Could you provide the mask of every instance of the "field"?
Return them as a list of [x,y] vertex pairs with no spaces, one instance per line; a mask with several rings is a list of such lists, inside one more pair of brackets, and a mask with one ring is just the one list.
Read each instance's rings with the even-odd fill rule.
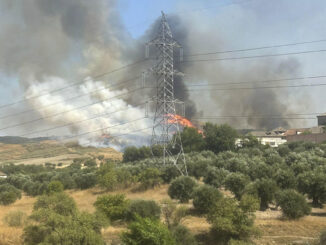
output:
[[[297,221],[288,221],[282,220],[280,211],[269,210],[265,212],[256,212],[256,225],[262,232],[261,236],[255,240],[256,244],[266,245],[271,244],[312,244],[317,238],[322,230],[326,228],[326,208],[322,209],[313,209],[312,214]],[[22,228],[12,228],[5,225],[2,221],[4,216],[9,212],[15,210],[20,210],[30,215],[35,198],[24,196],[12,205],[1,207],[0,214],[1,225],[0,226],[0,245],[21,244],[21,240]],[[93,212],[94,210],[93,204],[97,196],[104,193],[99,189],[93,188],[83,191],[67,191],[75,200],[79,208],[84,211]],[[169,198],[167,194],[167,184],[161,187],[143,192],[135,192],[130,189],[118,192],[123,193],[130,199],[153,199],[158,202],[164,199]],[[185,225],[195,234],[203,234],[208,232],[210,226],[204,218],[190,216],[185,218],[182,222]],[[108,244],[118,240],[120,233],[126,228],[118,222],[109,227],[102,230],[103,236]]]

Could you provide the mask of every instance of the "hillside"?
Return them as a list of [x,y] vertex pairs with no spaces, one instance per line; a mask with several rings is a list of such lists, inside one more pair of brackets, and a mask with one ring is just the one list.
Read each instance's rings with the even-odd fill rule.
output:
[[111,148],[107,148],[85,147],[81,146],[75,142],[72,142],[64,144],[57,140],[46,138],[31,138],[33,139],[18,137],[11,137],[0,137],[0,163],[30,164],[43,164],[47,162],[56,164],[61,163],[64,165],[70,164],[74,158],[95,157],[102,155],[108,159],[119,160],[123,157],[121,153]]

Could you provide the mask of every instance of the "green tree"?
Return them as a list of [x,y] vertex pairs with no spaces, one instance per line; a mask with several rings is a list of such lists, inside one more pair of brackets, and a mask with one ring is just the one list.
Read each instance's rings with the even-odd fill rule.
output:
[[217,202],[214,205],[210,210],[207,217],[208,222],[212,224],[211,230],[214,235],[218,241],[226,243],[232,239],[245,240],[249,239],[253,235],[257,234],[257,231],[254,227],[254,216],[253,212],[250,212],[241,208],[235,199],[230,198],[226,197],[221,199]]
[[3,205],[8,205],[15,202],[16,200],[21,198],[21,191],[13,186],[9,184],[3,184],[1,185],[0,186],[0,204]]
[[209,167],[211,168],[208,168],[206,175],[203,180],[205,184],[206,184],[219,188],[223,185],[226,177],[227,177],[229,173],[230,172],[222,168]]
[[230,190],[235,196],[239,201],[244,192],[245,188],[250,181],[248,177],[246,175],[239,173],[232,173],[228,175],[225,180],[225,185],[226,189]]
[[109,220],[113,221],[126,218],[125,217],[128,209],[129,204],[129,200],[125,199],[125,196],[122,194],[119,194],[115,195],[105,195],[99,196],[94,204],[94,205],[99,213],[103,213]]
[[221,192],[217,189],[211,186],[205,185],[201,185],[194,190],[193,197],[193,205],[196,211],[201,214],[206,214],[214,204],[214,203],[218,201],[222,196]]
[[196,245],[198,244],[196,240],[191,231],[185,226],[181,225],[177,225],[171,229],[172,234],[175,240],[177,245]]
[[162,224],[159,220],[155,219],[146,218],[142,218],[138,216],[135,221],[131,223],[128,227],[128,231],[123,233],[121,237],[123,244],[128,245],[175,245],[176,242],[171,233],[166,226]]
[[124,151],[123,158],[123,162],[131,162],[136,161],[141,159],[141,156],[137,147],[131,146],[133,147],[127,147]]
[[277,197],[277,204],[281,207],[283,215],[286,217],[290,219],[297,219],[309,214],[311,210],[311,209],[303,195],[299,193],[294,190],[285,190],[278,194]]
[[161,172],[156,168],[148,168],[146,169],[140,173],[139,178],[139,180],[141,184],[140,188],[144,190],[146,190],[150,188],[153,188],[160,185],[162,183]]
[[205,142],[202,134],[198,132],[199,131],[195,128],[191,128],[188,127],[184,128],[180,135],[181,135],[181,137],[183,148],[185,153],[195,152],[199,152],[205,149]]
[[275,199],[275,195],[277,191],[278,190],[277,185],[274,180],[270,179],[259,179],[261,180],[257,180],[251,184],[245,189],[247,193],[257,197],[260,199],[260,210],[264,211],[268,208],[269,204],[273,202]]
[[63,184],[59,181],[51,181],[48,185],[48,191],[47,189],[48,194],[58,193],[59,192],[63,192],[64,188]]
[[325,202],[326,198],[326,174],[319,171],[310,171],[299,175],[298,178],[298,187],[299,191],[303,193],[309,195],[307,196],[313,200],[312,204],[316,207],[320,206]]
[[154,201],[152,200],[132,200],[127,210],[126,214],[126,218],[129,220],[134,220],[136,216],[151,218],[159,219],[160,218],[161,210],[160,206]]
[[204,137],[206,145],[206,149],[214,152],[217,153],[224,151],[231,151],[235,149],[235,141],[238,136],[238,134],[236,130],[225,124],[219,125],[220,126],[210,123],[206,123],[204,127]]
[[185,176],[181,176],[176,179],[172,181],[169,187],[168,192],[169,196],[173,199],[177,199],[181,202],[183,203],[187,203],[192,197],[193,192],[195,187],[196,187],[196,183],[191,177]]
[[89,245],[104,244],[100,233],[102,225],[101,221],[93,215],[86,213],[81,213],[77,210],[76,205],[72,198],[62,192],[60,193],[55,193],[52,195],[47,195],[39,197],[34,206],[32,215],[30,217],[35,223],[26,227],[25,227],[23,236],[24,240],[24,244],[30,245],[39,244],[47,244],[51,245],[62,244],[72,245],[77,244],[85,244]]
[[101,166],[97,172],[97,181],[100,186],[107,189],[108,190],[113,190],[117,185],[118,184],[116,171],[115,170],[115,165],[112,163],[106,163]]

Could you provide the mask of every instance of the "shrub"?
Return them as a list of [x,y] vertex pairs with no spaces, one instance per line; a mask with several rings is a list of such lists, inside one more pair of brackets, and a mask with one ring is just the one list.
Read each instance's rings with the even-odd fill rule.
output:
[[311,210],[311,209],[306,200],[304,196],[298,193],[294,190],[283,190],[277,197],[277,204],[281,207],[283,215],[287,218],[292,219],[297,219],[309,214]]
[[189,175],[195,177],[196,179],[200,179],[200,177],[206,176],[208,171],[209,162],[206,160],[199,160],[195,159],[194,161],[188,161],[187,165],[188,169],[188,171]]
[[228,175],[225,180],[225,187],[233,193],[239,201],[244,192],[245,188],[249,182],[249,178],[245,175],[240,173],[232,173]]
[[60,181],[51,181],[48,185],[48,191],[47,189],[48,194],[54,194],[52,193],[62,192],[64,189],[64,187]]
[[310,171],[299,175],[298,178],[298,187],[299,191],[305,194],[309,194],[307,196],[313,200],[313,206],[317,207],[322,205],[322,203],[326,201],[326,174],[323,173],[318,171]]
[[193,197],[193,205],[196,211],[201,214],[206,214],[214,204],[217,201],[221,198],[222,198],[222,194],[219,191],[219,190],[213,187],[207,185],[203,185],[198,187],[194,190]]
[[179,225],[172,228],[172,234],[175,240],[177,245],[197,245],[197,242],[194,237],[190,230],[186,227],[182,225]]
[[254,227],[254,217],[252,212],[248,212],[244,210],[238,205],[236,200],[231,198],[223,198],[217,202],[210,210],[207,217],[208,222],[212,224],[211,231],[218,241],[226,243],[232,239],[242,240],[246,240],[252,235],[256,235],[257,231]]
[[9,184],[3,184],[1,185],[0,186],[0,204],[3,205],[8,205],[15,202],[16,200],[21,198],[21,191],[13,186]]
[[115,188],[116,188],[118,182],[117,179],[117,175],[115,169],[115,167],[113,163],[106,163],[101,166],[97,172],[97,181],[100,186],[107,189],[108,190],[112,190]]
[[139,176],[139,180],[141,184],[140,188],[144,190],[146,190],[150,188],[153,188],[160,185],[162,183],[161,174],[159,170],[155,168],[148,168],[141,172]]
[[273,180],[269,179],[262,179],[254,182],[250,185],[247,188],[247,193],[257,197],[260,199],[260,210],[264,211],[268,208],[269,204],[274,201],[276,192],[278,191],[277,185]]
[[93,245],[104,244],[101,235],[102,222],[93,215],[86,213],[81,213],[77,210],[76,205],[72,198],[63,193],[55,193],[52,195],[39,197],[34,206],[32,215],[29,217],[34,221],[38,221],[31,225],[25,227],[23,236],[24,240],[24,244],[28,245],[41,244],[47,244],[51,245],[62,244],[84,244]]
[[144,200],[134,200],[133,202],[132,200],[128,208],[126,215],[127,220],[134,220],[137,215],[144,218],[153,218],[158,219],[160,218],[161,210],[160,206],[154,201]]
[[126,212],[128,208],[129,204],[129,200],[126,200],[124,195],[120,194],[116,194],[118,195],[105,195],[99,196],[94,204],[94,205],[99,212],[105,214],[107,218],[113,221],[125,218]]
[[162,174],[161,176],[164,182],[165,183],[169,183],[174,179],[180,176],[180,171],[179,173],[178,169],[174,166],[169,165],[167,166],[163,169]]
[[215,187],[218,188],[220,188],[224,183],[225,179],[229,173],[230,172],[222,168],[218,169],[220,168],[209,168],[205,177],[204,178],[204,183]]
[[88,159],[84,162],[84,166],[89,167],[96,167],[97,165],[96,160],[94,159]]
[[319,245],[325,245],[326,243],[326,231],[323,231],[320,235],[319,241]]
[[12,211],[8,213],[5,216],[3,221],[9,226],[12,227],[19,227],[24,226],[27,220],[27,216],[24,212],[20,211]]
[[95,173],[84,173],[80,174],[78,173],[73,175],[74,179],[74,180],[76,184],[76,187],[82,189],[87,189],[95,186],[97,182],[97,178]]
[[178,206],[169,199],[167,199],[162,201],[162,209],[161,207],[163,217],[166,225],[167,225],[169,229],[179,225],[183,217],[184,218],[186,216],[187,212],[187,208],[182,206],[180,207],[176,207]]
[[176,199],[183,203],[187,203],[192,197],[193,191],[196,186],[196,182],[191,178],[187,176],[180,176],[171,183],[169,187],[168,192],[169,196],[173,199]]
[[153,245],[175,245],[176,243],[171,233],[166,226],[162,224],[159,220],[155,220],[147,218],[143,218],[137,217],[135,221],[131,223],[128,227],[129,231],[123,233],[121,237],[123,244],[128,245],[144,244]]

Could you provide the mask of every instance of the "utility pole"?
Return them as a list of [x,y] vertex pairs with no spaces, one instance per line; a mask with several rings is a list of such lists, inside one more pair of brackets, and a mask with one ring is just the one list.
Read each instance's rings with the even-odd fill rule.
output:
[[155,100],[156,105],[153,126],[151,144],[152,148],[157,145],[163,147],[163,164],[174,164],[182,175],[188,175],[185,157],[180,134],[180,130],[176,114],[176,104],[180,104],[182,102],[174,98],[174,75],[183,75],[174,69],[174,49],[178,48],[180,51],[180,58],[182,61],[182,46],[175,40],[173,38],[171,30],[164,13],[162,11],[162,17],[160,26],[160,30],[157,37],[155,38],[146,45],[146,55],[148,58],[149,46],[154,46],[157,51],[157,59],[158,61],[155,66],[151,69],[157,77],[156,86],[157,92]]

